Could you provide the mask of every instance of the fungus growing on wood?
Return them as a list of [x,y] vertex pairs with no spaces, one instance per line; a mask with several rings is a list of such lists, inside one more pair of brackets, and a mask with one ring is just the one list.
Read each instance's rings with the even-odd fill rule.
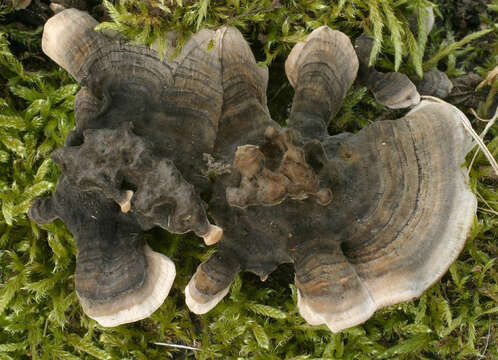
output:
[[[461,123],[459,112],[450,105],[423,101],[401,119],[374,123],[356,134],[327,135],[327,124],[340,108],[344,95],[354,80],[358,66],[352,44],[344,34],[321,26],[293,49],[286,64],[286,70],[295,93],[287,129],[282,129],[269,118],[264,97],[266,78],[259,78],[259,86],[254,86],[255,79],[251,74],[260,70],[241,35],[232,30],[230,34],[230,46],[222,46],[223,79],[234,77],[231,63],[244,64],[246,71],[239,73],[238,98],[229,96],[231,107],[224,107],[220,122],[220,130],[226,118],[235,119],[252,132],[241,139],[236,127],[224,133],[223,143],[230,146],[216,148],[219,158],[235,155],[231,173],[217,176],[208,212],[225,231],[216,253],[198,268],[185,290],[187,306],[196,313],[205,313],[215,306],[227,293],[230,285],[239,269],[254,272],[263,280],[281,263],[294,262],[299,312],[311,325],[325,324],[335,332],[364,322],[379,308],[418,297],[443,275],[462,249],[476,210],[476,200],[468,186],[466,173],[461,165],[471,146],[471,140]],[[332,196],[322,203],[305,191],[303,196],[283,196],[283,189],[289,186],[289,178],[280,174],[283,156],[282,146],[270,146],[273,138],[290,138],[292,146],[301,150],[305,161],[299,168],[312,179],[318,179],[313,189],[327,189]],[[260,188],[252,180],[269,178],[280,191],[264,193],[271,201],[261,201]],[[233,189],[247,189],[245,201],[232,197]],[[235,92],[228,82],[222,82],[226,93]],[[240,165],[241,157],[247,161],[245,167]],[[239,110],[235,118],[233,109]]]
[[[83,86],[75,101],[76,129],[67,137],[66,146],[52,155],[64,172],[52,200],[39,200],[30,210],[31,217],[42,224],[61,216],[77,239],[79,253],[76,275],[76,288],[85,312],[107,327],[141,319],[156,309],[169,291],[174,273],[172,262],[147,248],[140,234],[156,225],[177,233],[193,230],[209,244],[219,241],[218,250],[198,268],[185,290],[187,306],[195,313],[206,313],[228,293],[231,283],[240,269],[254,272],[264,280],[281,263],[295,263],[299,313],[311,324],[325,324],[334,332],[366,321],[376,309],[416,297],[441,277],[462,249],[476,210],[476,199],[467,186],[467,176],[461,165],[472,143],[461,123],[461,114],[448,104],[422,102],[400,120],[376,122],[356,134],[327,135],[328,124],[337,113],[362,64],[346,34],[323,27],[317,29],[293,49],[286,63],[287,75],[295,89],[291,114],[285,129],[271,119],[266,103],[267,69],[258,66],[248,45],[237,29],[203,30],[192,37],[175,59],[161,61],[155,50],[127,44],[119,38],[112,39],[93,31],[96,22],[87,14],[70,8],[53,17],[45,26],[43,51],[72,74]],[[409,95],[389,101],[392,106],[406,106],[418,104],[418,97]],[[371,86],[390,87],[388,75]],[[213,180],[205,175],[214,167],[221,170]],[[173,34],[165,35],[172,50]],[[216,224],[210,225],[205,209]],[[388,94],[379,89],[378,97]]]

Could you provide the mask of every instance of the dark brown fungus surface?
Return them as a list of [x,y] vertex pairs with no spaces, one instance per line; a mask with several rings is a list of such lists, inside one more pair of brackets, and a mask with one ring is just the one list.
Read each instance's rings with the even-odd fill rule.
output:
[[214,151],[215,158],[221,161],[231,162],[238,145],[247,143],[255,140],[259,143],[264,141],[263,135],[266,127],[270,125],[279,128],[278,124],[271,119],[267,105],[266,93],[268,78],[268,69],[257,65],[253,54],[249,46],[245,41],[242,35],[237,29],[229,27],[219,30],[220,63],[222,68],[221,79],[223,98],[223,104]]
[[[200,173],[204,166],[202,153],[211,153],[214,146],[223,99],[221,81],[221,69],[218,46],[208,50],[209,42],[219,37],[219,32],[203,30],[193,36],[185,45],[181,53],[172,60],[169,53],[161,60],[156,50],[141,46],[132,45],[119,38],[110,38],[92,30],[98,23],[86,13],[75,9],[68,9],[52,17],[45,25],[42,46],[45,53],[66,70],[83,86],[75,100],[76,129],[69,136],[66,146],[80,145],[83,140],[83,131],[87,129],[115,129],[131,121],[135,134],[146,139],[157,156],[172,160],[189,183],[201,189],[206,187],[209,181]],[[173,34],[167,34],[168,42],[174,41]],[[169,44],[170,53],[175,48]]]
[[[476,200],[468,186],[466,172],[461,166],[472,142],[462,126],[463,115],[448,103],[419,102],[418,92],[406,76],[397,73],[382,74],[367,66],[364,53],[370,53],[368,41],[355,49],[346,35],[322,26],[293,48],[286,63],[286,72],[295,92],[287,127],[283,129],[270,118],[266,102],[267,68],[258,66],[248,45],[236,29],[202,30],[191,38],[174,60],[167,54],[162,62],[154,49],[131,45],[119,38],[110,38],[92,30],[97,22],[84,12],[72,9],[61,11],[46,23],[42,49],[82,85],[75,102],[76,128],[66,139],[66,146],[52,155],[63,171],[53,198],[36,201],[29,214],[38,223],[48,223],[59,216],[75,236],[78,247],[76,290],[86,313],[106,327],[143,319],[159,307],[168,293],[175,275],[174,265],[165,256],[151,251],[144,241],[141,232],[156,225],[177,233],[193,230],[209,244],[219,241],[218,251],[200,265],[185,290],[187,306],[196,313],[206,313],[224,297],[238,271],[248,269],[264,279],[281,263],[295,263],[299,313],[311,324],[325,324],[334,332],[365,322],[378,308],[417,297],[443,275],[463,247],[476,210]],[[377,122],[355,134],[328,135],[327,126],[340,108],[346,93],[358,74],[378,100],[391,107],[416,106],[402,119]],[[171,44],[176,36],[169,32],[164,36]],[[199,194],[209,194],[206,207]],[[205,209],[218,226],[209,224]],[[215,171],[214,181],[206,174]]]
[[358,69],[358,61],[350,40],[344,33],[332,30],[324,25],[311,33],[304,42],[298,43],[291,51],[285,65],[286,73],[295,90],[295,94],[288,124],[307,138],[320,139],[327,136],[327,124],[336,115],[340,108],[347,91],[355,79]]
[[207,234],[211,229],[200,199],[192,184],[187,182],[171,160],[158,157],[152,152],[144,139],[135,135],[125,122],[123,127],[116,129],[89,129],[84,131],[84,141],[82,145],[57,149],[52,155],[53,160],[61,166],[67,179],[82,191],[99,191],[120,205],[123,212],[133,211],[143,229],[150,229],[154,224],[174,233],[184,233],[191,230],[200,236]]
[[223,100],[219,46],[209,49],[210,40],[219,43],[220,32],[203,30],[193,36],[174,59],[170,60],[175,36],[171,33],[165,34],[171,51],[161,60],[156,50],[130,44],[119,38],[111,38],[93,30],[98,23],[87,13],[74,9],[67,9],[52,17],[45,25],[42,43],[44,52],[73,76],[82,86],[75,100],[76,129],[67,136],[65,147],[54,152],[53,159],[61,165],[63,174],[53,198],[35,204],[29,212],[35,221],[44,223],[61,216],[76,237],[78,246],[78,264],[76,278],[76,289],[85,312],[104,326],[113,326],[142,319],[148,316],[161,305],[168,293],[175,275],[174,266],[167,258],[150,250],[142,239],[142,232],[156,225],[177,233],[183,233],[192,230],[211,245],[221,238],[222,230],[208,222],[199,194],[209,188],[210,181],[205,175],[203,153],[213,153]]
[[59,180],[55,194],[49,199],[37,199],[28,212],[30,216],[36,223],[45,224],[59,218],[64,221],[75,237],[78,250],[75,279],[77,295],[86,314],[104,326],[113,326],[142,319],[149,316],[162,304],[170,289],[176,274],[174,263],[165,256],[150,249],[143,239],[141,226],[134,218],[123,213],[115,202],[107,198],[98,191],[82,191],[71,185],[67,178],[62,176]]
[[[377,122],[354,135],[327,136],[327,124],[340,107],[345,93],[354,80],[356,68],[353,46],[344,34],[322,27],[310,34],[306,42],[298,44],[289,57],[286,70],[296,91],[287,130],[282,130],[265,120],[243,126],[252,129],[252,137],[247,135],[227,148],[234,158],[232,172],[217,177],[209,207],[210,216],[225,230],[217,252],[199,267],[185,290],[187,306],[196,313],[206,313],[227,294],[230,285],[239,270],[249,270],[264,279],[281,263],[293,262],[296,270],[295,281],[298,288],[298,306],[301,314],[311,325],[325,324],[334,332],[365,322],[378,308],[416,298],[443,275],[462,249],[473,222],[477,204],[469,186],[465,170],[461,165],[471,146],[471,139],[462,125],[462,114],[450,104],[423,101],[401,119]],[[291,179],[280,171],[285,151],[296,148],[300,174],[308,174],[314,189],[327,189],[333,197],[328,202],[320,203],[312,196],[282,196]],[[251,121],[252,117],[241,104],[251,103],[258,108],[265,105],[257,92],[252,92],[254,78],[241,78],[239,86],[241,96],[232,99],[232,106],[240,111],[240,121]],[[256,67],[253,56],[242,52],[231,52],[231,57],[242,53],[237,62],[244,63],[248,73]],[[263,192],[265,201],[261,201],[260,179],[271,182],[278,191]],[[234,201],[230,191],[247,191]],[[241,37],[232,46],[247,47]],[[222,120],[231,110],[223,108]],[[223,78],[231,77],[223,69]]]

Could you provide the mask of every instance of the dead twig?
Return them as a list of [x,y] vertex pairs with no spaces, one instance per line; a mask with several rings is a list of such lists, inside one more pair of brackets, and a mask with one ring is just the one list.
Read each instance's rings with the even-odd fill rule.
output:
[[[491,165],[496,174],[498,175],[498,164],[485,144],[482,139],[475,131],[467,118],[463,113],[463,112],[453,105],[449,104],[458,112],[461,122],[465,129],[473,138],[476,142],[478,147],[481,149]],[[423,99],[431,100],[436,102],[448,104],[444,101],[436,97],[430,96],[421,96],[422,100]],[[469,165],[469,172],[471,167]]]
[[[492,126],[493,126],[495,122],[498,117],[498,110],[496,111],[494,116],[490,119],[483,119],[478,116],[474,109],[471,109],[471,113],[479,120],[487,123],[486,127],[480,135],[481,139],[484,139],[485,136],[491,127]],[[479,147],[475,152],[469,166],[468,173],[469,174],[475,160],[479,152]]]

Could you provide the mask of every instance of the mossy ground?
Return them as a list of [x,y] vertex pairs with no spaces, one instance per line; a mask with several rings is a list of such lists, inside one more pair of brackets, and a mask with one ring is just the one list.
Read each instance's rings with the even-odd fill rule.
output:
[[[292,265],[281,266],[263,283],[252,273],[241,273],[225,300],[207,315],[195,316],[185,307],[183,290],[198,264],[213,252],[192,235],[176,236],[157,229],[146,235],[151,246],[173,259],[179,272],[170,295],[161,308],[146,320],[112,329],[102,328],[83,314],[74,291],[73,279],[76,249],[72,236],[60,220],[42,228],[29,221],[26,212],[33,198],[53,192],[60,171],[48,156],[53,149],[63,145],[64,138],[74,125],[74,96],[79,88],[70,77],[42,54],[40,47],[41,29],[34,14],[14,12],[0,4],[0,126],[0,359],[194,359],[498,359],[497,339],[498,325],[498,273],[495,265],[498,252],[498,180],[492,176],[487,160],[479,154],[470,171],[471,185],[479,200],[479,209],[472,232],[461,255],[445,276],[419,299],[380,310],[363,325],[335,334],[324,327],[311,327],[297,314]],[[372,59],[384,70],[398,69],[414,77],[430,67],[437,66],[452,78],[474,71],[483,79],[498,63],[497,1],[443,0],[433,1],[440,6],[435,30],[428,35],[409,27],[410,14],[420,14],[427,1],[353,0],[324,1],[318,0],[248,0],[153,1],[123,0],[116,7],[105,1],[108,14],[97,8],[109,21],[104,27],[114,29],[140,43],[161,40],[161,32],[172,27],[186,37],[200,27],[216,28],[226,23],[239,27],[252,46],[258,60],[270,66],[269,100],[272,117],[284,123],[293,92],[285,77],[283,63],[292,46],[314,28],[326,24],[353,37],[366,30],[377,39]],[[400,116],[376,104],[365,88],[354,88],[349,93],[341,112],[331,125],[330,132],[356,131],[373,121]],[[496,110],[497,78],[476,92],[471,88],[459,105],[469,116],[475,129],[479,132],[487,125],[469,114],[469,105],[475,107],[481,117],[488,117]],[[498,126],[493,126],[484,140],[494,156],[498,156]],[[153,342],[189,345],[202,350],[194,351],[157,345]]]

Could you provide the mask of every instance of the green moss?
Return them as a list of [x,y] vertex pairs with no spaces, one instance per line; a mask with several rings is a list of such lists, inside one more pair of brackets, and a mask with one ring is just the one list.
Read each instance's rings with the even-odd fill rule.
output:
[[[498,358],[496,341],[498,302],[498,275],[495,264],[498,251],[498,194],[486,160],[482,154],[478,155],[470,173],[472,186],[479,199],[479,212],[464,250],[449,272],[419,299],[382,309],[363,325],[335,334],[324,327],[311,327],[298,315],[291,265],[282,266],[263,283],[253,274],[243,273],[238,276],[227,298],[210,313],[200,316],[190,313],[184,303],[183,290],[198,264],[213,252],[192,235],[175,236],[158,229],[149,232],[146,237],[153,248],[166,254],[177,264],[178,274],[171,293],[161,308],[146,320],[106,330],[83,314],[76,297],[73,283],[76,249],[72,236],[60,221],[40,228],[28,220],[26,211],[32,198],[52,192],[60,171],[47,157],[53,149],[63,145],[64,138],[74,125],[74,95],[79,88],[67,74],[42,58],[39,46],[41,29],[20,30],[12,23],[0,27],[0,359],[150,359],[183,358],[212,359],[487,359]],[[438,28],[429,35],[411,32],[408,19],[427,5],[428,1],[342,0],[332,2],[317,0],[152,1],[125,0],[116,5],[104,2],[113,20],[100,27],[116,30],[140,43],[164,42],[160,35],[168,28],[181,33],[180,45],[196,30],[203,27],[216,28],[228,23],[241,29],[260,62],[270,65],[269,100],[272,116],[284,124],[293,90],[286,82],[283,63],[292,46],[314,28],[326,24],[353,37],[365,31],[374,36],[376,45],[371,59],[387,70],[399,69],[412,75],[437,64],[453,77],[473,70],[484,76],[497,64],[498,46],[496,24],[491,20],[496,0],[481,17],[481,23],[488,28],[464,38],[450,21],[438,19]],[[384,113],[364,88],[351,89],[341,111],[331,126],[331,132],[357,131]],[[498,133],[495,125],[485,137],[490,151],[498,157]],[[156,342],[191,345],[202,349],[197,352],[152,344]],[[492,106],[493,96],[489,95],[478,110],[483,117]],[[482,88],[484,99],[496,88],[498,79]],[[474,120],[473,125],[479,132],[486,124]],[[0,6],[0,16],[9,10]]]

